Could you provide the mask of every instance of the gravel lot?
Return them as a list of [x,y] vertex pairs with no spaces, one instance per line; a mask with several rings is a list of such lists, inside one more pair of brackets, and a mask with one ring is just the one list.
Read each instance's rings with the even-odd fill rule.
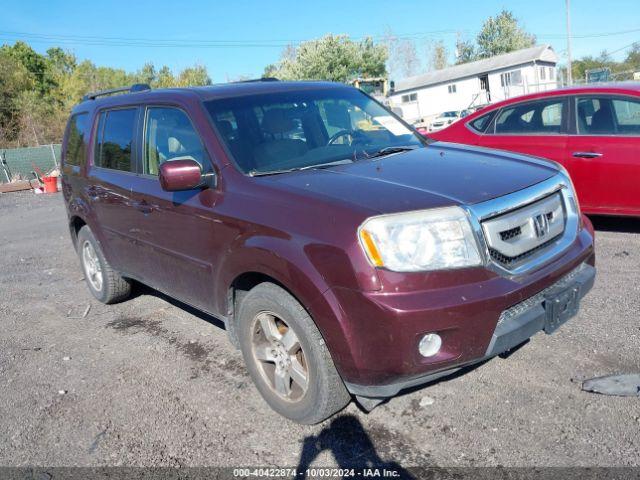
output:
[[496,359],[459,376],[399,397],[365,415],[353,403],[339,415],[320,425],[309,427],[292,424],[271,411],[251,383],[239,353],[230,346],[218,320],[188,309],[142,286],[131,301],[106,307],[91,298],[70,242],[61,195],[0,194],[0,465],[78,466],[113,465],[161,466],[336,465],[390,462],[400,466],[640,466],[640,398],[617,398],[581,392],[581,380],[607,374],[640,372],[640,221],[610,219],[597,221],[598,275],[594,291],[584,299],[580,314],[552,336],[540,334],[506,360]]

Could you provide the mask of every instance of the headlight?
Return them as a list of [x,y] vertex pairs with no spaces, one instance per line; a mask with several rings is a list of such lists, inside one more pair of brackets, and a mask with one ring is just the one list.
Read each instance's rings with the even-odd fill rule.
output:
[[580,223],[582,226],[581,209],[580,211],[579,201],[575,187],[569,174],[565,167],[558,162],[554,162],[559,169],[562,174],[567,182],[571,192],[569,196],[571,206],[576,214],[580,217]]
[[370,261],[375,267],[381,267],[398,272],[424,271],[466,267],[480,265],[481,260],[477,244],[465,212],[460,207],[448,207],[436,209],[371,217],[363,223],[358,232],[361,245]]

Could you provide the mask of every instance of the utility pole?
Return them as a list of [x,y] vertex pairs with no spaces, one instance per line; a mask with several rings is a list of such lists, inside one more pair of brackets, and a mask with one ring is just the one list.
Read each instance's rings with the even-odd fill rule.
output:
[[570,12],[570,0],[566,0],[566,18],[567,40],[567,53],[568,57],[567,66],[567,82],[569,86],[573,84],[572,73],[572,64],[571,41],[571,35]]

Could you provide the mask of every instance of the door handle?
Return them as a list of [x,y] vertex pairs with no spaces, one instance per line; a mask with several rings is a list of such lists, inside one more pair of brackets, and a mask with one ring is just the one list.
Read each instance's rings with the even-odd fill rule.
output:
[[589,159],[598,158],[603,156],[603,154],[598,152],[573,152],[573,157],[580,158]]

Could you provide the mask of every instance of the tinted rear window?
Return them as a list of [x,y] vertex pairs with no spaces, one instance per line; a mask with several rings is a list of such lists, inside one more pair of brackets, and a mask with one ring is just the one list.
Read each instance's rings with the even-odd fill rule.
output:
[[103,112],[100,117],[96,146],[95,165],[101,167],[124,171],[131,171],[131,163],[132,147],[134,135],[134,130],[137,113],[137,108],[131,108],[129,109],[121,109]]
[[483,115],[472,121],[469,124],[473,129],[481,133],[483,133],[487,128],[493,116],[494,112],[490,112],[490,113]]
[[72,116],[69,122],[69,127],[66,150],[64,161],[65,164],[77,166],[85,164],[86,154],[86,150],[88,138],[88,113],[80,113]]

